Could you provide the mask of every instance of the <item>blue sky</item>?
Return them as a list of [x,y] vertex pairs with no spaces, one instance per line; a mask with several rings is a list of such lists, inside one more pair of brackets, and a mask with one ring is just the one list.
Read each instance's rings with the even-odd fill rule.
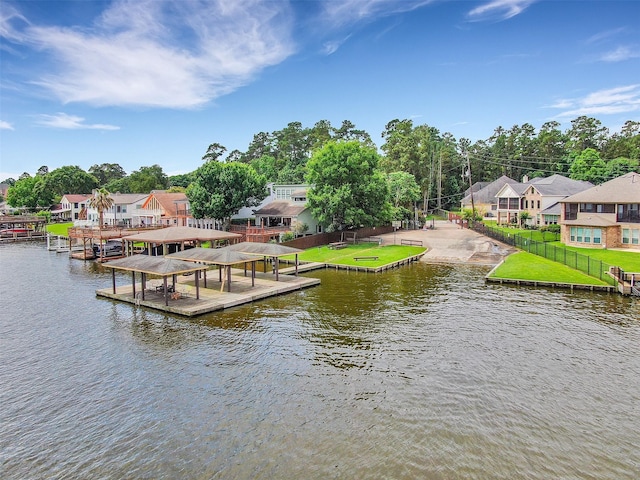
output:
[[167,174],[186,173],[198,167],[209,144],[217,142],[232,150],[245,150],[255,133],[278,131],[294,120],[308,127],[325,118],[338,128],[345,118],[368,132],[379,147],[382,143],[380,136],[389,120],[406,118],[473,141],[489,138],[495,128],[531,123],[536,129],[549,120],[560,121],[564,130],[579,115],[595,116],[614,133],[627,120],[640,121],[640,1],[578,1],[492,0],[484,1],[404,0],[283,1],[231,0],[1,1],[0,8],[0,179],[34,172],[43,164],[52,169],[69,164],[88,169],[92,164],[119,163],[127,172],[158,163]]

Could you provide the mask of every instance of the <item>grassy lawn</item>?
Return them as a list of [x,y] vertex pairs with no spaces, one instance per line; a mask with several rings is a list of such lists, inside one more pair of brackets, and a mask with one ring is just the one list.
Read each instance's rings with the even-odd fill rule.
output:
[[640,253],[636,252],[601,249],[594,249],[573,247],[567,246],[566,249],[570,251],[575,251],[580,254],[585,255],[609,264],[617,266],[628,272],[640,272]]
[[68,232],[68,228],[73,227],[73,222],[69,222],[67,223],[56,223],[48,224],[46,227],[47,232],[51,233],[52,235],[56,235],[67,236]]
[[496,278],[527,280],[566,283],[594,285],[607,285],[607,283],[576,270],[561,264],[536,255],[525,252],[519,252],[509,256],[502,265],[492,272],[491,277]]
[[[310,248],[299,254],[299,261],[306,262],[318,262],[331,264],[348,265],[354,265],[366,267],[377,267],[398,261],[421,253],[427,250],[423,247],[394,245],[382,246],[372,243],[362,243],[364,244],[348,245],[347,247],[337,250],[331,249],[326,246]],[[353,257],[364,257],[367,256],[378,257],[378,260],[360,260],[356,261]],[[293,260],[295,256],[288,256],[282,258]]]

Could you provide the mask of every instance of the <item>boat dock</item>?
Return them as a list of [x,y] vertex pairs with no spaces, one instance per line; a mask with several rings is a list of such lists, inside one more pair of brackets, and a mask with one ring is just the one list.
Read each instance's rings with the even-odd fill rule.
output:
[[252,302],[258,300],[299,290],[320,284],[320,279],[280,274],[277,282],[273,274],[257,272],[252,286],[251,275],[245,276],[244,269],[231,269],[233,291],[221,291],[224,285],[224,278],[222,283],[218,280],[216,275],[211,275],[207,282],[206,288],[200,283],[199,298],[196,298],[195,275],[183,276],[177,276],[175,291],[168,294],[169,298],[167,303],[162,287],[149,280],[146,285],[145,300],[141,298],[141,282],[135,285],[136,293],[134,297],[132,284],[117,286],[115,295],[112,288],[101,289],[96,291],[96,296],[108,298],[133,304],[190,317],[221,310]]

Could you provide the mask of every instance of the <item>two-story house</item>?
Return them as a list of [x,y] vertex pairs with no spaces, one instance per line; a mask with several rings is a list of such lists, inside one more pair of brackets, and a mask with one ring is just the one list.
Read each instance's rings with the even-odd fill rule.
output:
[[506,184],[516,184],[519,182],[504,175],[490,183],[482,182],[478,182],[465,192],[465,196],[461,201],[461,209],[471,209],[473,205],[476,211],[481,213],[485,217],[494,218],[498,208],[498,202],[496,195]]
[[[125,227],[138,226],[139,217],[137,215],[143,204],[149,195],[147,194],[129,194],[113,193],[108,196],[114,201],[112,207],[103,211],[103,221],[105,226],[120,226]],[[99,212],[94,208],[89,205],[87,208],[88,213],[87,220],[93,225],[99,224]]]
[[152,191],[146,198],[139,209],[132,214],[132,219],[134,225],[147,226],[152,225],[175,226],[189,226],[193,218],[191,213],[189,201],[185,193],[168,193],[165,191]]
[[307,229],[302,233],[306,234],[321,233],[322,228],[312,215],[310,210],[307,206],[307,193],[308,185],[273,185],[271,188],[271,194],[268,201],[254,211],[256,226],[267,227],[283,227],[291,229],[295,229],[296,225],[301,226],[306,225]]
[[522,183],[505,184],[496,195],[498,203],[497,212],[497,219],[499,224],[505,224],[520,223],[523,211],[527,213],[526,225],[537,226],[558,223],[559,213],[555,211],[559,202],[569,196],[585,190],[593,186],[590,182],[573,180],[557,174],[551,176],[534,178],[530,180],[525,176]]
[[597,248],[625,248],[640,251],[640,174],[632,172],[568,197],[562,200],[561,239],[564,244],[575,246]]
[[60,220],[64,221],[85,222],[87,219],[87,210],[88,202],[92,195],[78,194],[64,194],[60,201],[60,208],[51,213],[57,214]]

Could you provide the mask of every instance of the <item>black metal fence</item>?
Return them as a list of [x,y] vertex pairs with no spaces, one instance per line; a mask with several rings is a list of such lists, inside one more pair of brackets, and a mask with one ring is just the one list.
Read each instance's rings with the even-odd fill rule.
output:
[[552,245],[548,242],[554,242],[559,240],[559,234],[554,234],[550,232],[546,232],[544,237],[545,241],[539,241],[531,238],[532,234],[527,231],[520,233],[506,233],[501,229],[489,226],[476,222],[472,228],[476,231],[506,244],[511,245],[525,251],[563,264],[597,278],[611,285],[615,285],[615,280],[607,273],[612,266],[602,261],[566,248],[567,247]]

